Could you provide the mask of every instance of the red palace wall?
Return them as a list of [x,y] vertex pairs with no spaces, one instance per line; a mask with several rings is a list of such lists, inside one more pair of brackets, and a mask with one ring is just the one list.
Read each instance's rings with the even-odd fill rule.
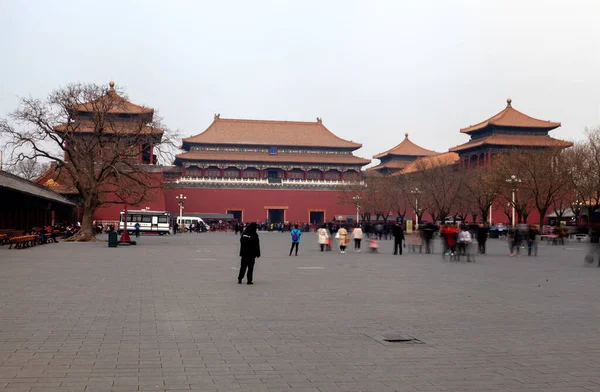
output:
[[243,221],[254,222],[263,222],[268,218],[268,208],[284,209],[284,220],[291,222],[309,222],[309,211],[323,211],[327,222],[340,215],[353,217],[356,213],[356,208],[354,204],[339,204],[340,191],[298,190],[258,189],[236,189],[184,188],[169,188],[166,192],[166,200],[167,210],[176,213],[179,209],[175,196],[181,193],[187,197],[185,204],[185,214],[224,213],[228,210],[243,210]]
[[[329,221],[340,215],[345,216],[356,216],[356,208],[354,204],[339,204],[340,191],[300,190],[256,189],[192,188],[180,187],[153,191],[154,195],[151,200],[138,206],[128,206],[129,209],[143,209],[147,207],[151,210],[168,211],[174,214],[179,214],[179,207],[175,195],[184,194],[187,198],[185,204],[184,214],[224,214],[228,210],[242,210],[244,221],[264,222],[267,218],[269,208],[285,209],[284,220],[291,222],[309,222],[309,211],[324,211],[325,220]],[[121,204],[115,204],[98,209],[94,217],[95,220],[105,221],[117,221],[121,210],[125,207]]]

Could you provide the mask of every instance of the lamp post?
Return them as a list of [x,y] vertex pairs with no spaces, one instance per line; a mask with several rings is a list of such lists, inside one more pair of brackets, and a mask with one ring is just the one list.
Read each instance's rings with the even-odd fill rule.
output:
[[515,194],[518,189],[518,184],[521,183],[521,179],[518,179],[515,175],[511,175],[511,177],[505,181],[510,184],[511,184],[512,188],[512,227],[515,227]]
[[422,192],[416,186],[415,188],[411,190],[411,194],[415,195],[415,228],[418,228],[419,222],[418,209],[419,211],[418,204],[418,200],[419,196]]
[[575,214],[576,222],[576,226],[579,227],[580,225],[579,219],[581,208],[584,204],[583,202],[576,200],[573,205],[574,209],[574,211],[571,211]]
[[356,224],[359,224],[359,220],[360,214],[359,215],[360,209],[360,204],[359,204],[361,199],[360,195],[356,195],[353,199],[356,205]]
[[[181,226],[183,223],[182,215],[184,207],[185,200],[188,198],[182,194],[181,194],[177,196],[176,195],[177,202],[178,200],[179,210],[179,220]],[[185,231],[185,227],[184,226],[183,232]]]

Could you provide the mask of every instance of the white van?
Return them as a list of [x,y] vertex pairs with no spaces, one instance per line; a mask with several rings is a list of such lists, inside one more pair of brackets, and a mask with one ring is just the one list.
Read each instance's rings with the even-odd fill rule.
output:
[[185,231],[189,229],[190,225],[195,225],[199,224],[201,226],[206,226],[205,222],[200,218],[199,217],[189,216],[183,216],[181,217],[177,216],[177,220],[176,220],[181,229],[185,228]]

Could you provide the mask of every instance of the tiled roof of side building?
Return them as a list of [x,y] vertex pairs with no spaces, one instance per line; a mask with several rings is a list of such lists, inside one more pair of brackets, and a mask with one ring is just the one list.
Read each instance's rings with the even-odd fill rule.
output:
[[1,170],[0,171],[0,188],[5,188],[22,193],[63,204],[75,206],[75,204],[56,192],[44,186],[32,181],[27,180]]
[[521,147],[555,147],[564,148],[572,146],[574,143],[553,138],[547,135],[520,135],[498,134],[494,134],[487,137],[476,139],[450,149],[450,151],[455,152],[462,151],[484,145],[508,146]]
[[175,156],[180,160],[214,161],[241,162],[263,162],[286,163],[313,163],[336,164],[366,165],[370,163],[370,160],[359,157],[349,154],[282,154],[272,155],[268,153],[248,152],[201,151],[189,151]]
[[406,174],[416,172],[424,168],[435,166],[444,166],[456,164],[460,159],[458,154],[454,152],[447,152],[445,153],[440,153],[434,156],[420,158],[411,163],[407,166],[400,172],[397,174]]
[[400,143],[391,149],[382,153],[373,156],[374,159],[379,159],[388,155],[407,156],[415,156],[419,157],[424,156],[431,156],[439,154],[434,151],[423,148],[410,141],[408,137],[408,133],[405,133],[405,139]]
[[560,122],[556,122],[541,120],[528,116],[518,111],[512,107],[512,100],[509,98],[505,109],[492,117],[480,123],[461,129],[460,132],[464,133],[468,133],[483,129],[489,126],[521,128],[527,128],[544,130],[548,131],[562,126]]
[[367,171],[371,171],[385,169],[392,169],[399,170],[404,168],[413,162],[398,160],[392,160],[383,164],[379,164],[379,165],[368,168]]
[[320,117],[314,122],[281,121],[261,120],[231,119],[220,118],[220,115],[216,115],[213,122],[203,133],[184,139],[182,143],[220,144],[251,145],[280,146],[293,146],[359,149],[361,144],[346,140],[337,136],[324,126]]
[[[73,110],[81,112],[89,112],[102,111],[106,110],[107,113],[120,114],[153,114],[155,109],[134,104],[117,94],[114,88],[114,82],[110,82],[109,87],[110,85],[109,91],[103,96],[95,100],[72,106]],[[99,109],[105,107],[102,105],[106,105],[107,109]]]

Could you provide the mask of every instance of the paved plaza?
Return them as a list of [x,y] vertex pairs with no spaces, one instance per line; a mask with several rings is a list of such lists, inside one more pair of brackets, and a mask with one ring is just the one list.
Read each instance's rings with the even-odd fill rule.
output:
[[[391,241],[382,241],[381,254],[318,252],[315,233],[304,233],[299,257],[288,257],[289,234],[269,233],[260,234],[263,257],[257,261],[254,286],[237,285],[239,239],[233,233],[207,233],[164,237],[142,236],[137,246],[109,248],[102,242],[88,244],[70,243],[51,244],[23,250],[0,249],[0,387],[8,391],[82,392],[119,391],[446,391],[600,391],[600,317],[599,306],[600,268],[584,267],[585,244],[541,247],[539,257],[509,257],[505,241],[489,240],[489,254],[473,263],[443,263],[439,254],[431,255],[407,253],[400,257],[391,255]],[[380,338],[391,331],[415,338],[422,342],[388,343]]]

